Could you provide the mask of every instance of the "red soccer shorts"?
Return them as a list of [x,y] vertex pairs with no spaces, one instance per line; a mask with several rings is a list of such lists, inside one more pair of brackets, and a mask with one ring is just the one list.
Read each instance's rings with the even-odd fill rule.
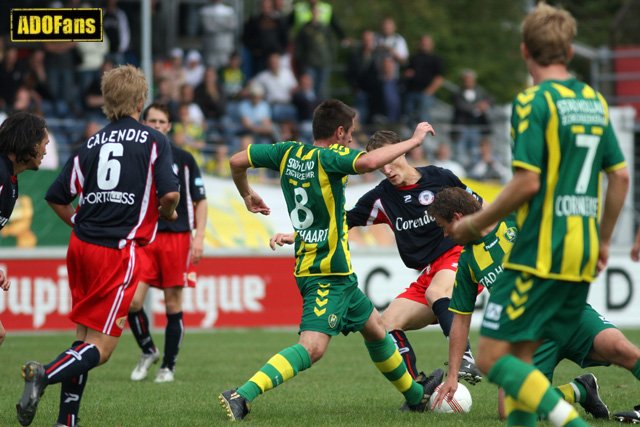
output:
[[161,289],[173,287],[194,287],[196,283],[196,275],[191,262],[191,232],[180,233],[168,232],[159,232],[152,243],[141,248],[140,266],[141,264],[140,281]]
[[139,248],[134,243],[130,242],[122,249],[110,248],[82,241],[72,232],[67,253],[67,264],[69,284],[72,297],[72,308],[69,318],[76,323],[114,337],[120,337],[126,322],[129,307],[133,298],[138,280],[137,276],[139,271],[136,258]]
[[463,248],[462,246],[455,246],[443,254],[425,268],[415,282],[411,283],[409,287],[395,298],[405,298],[425,305],[429,305],[426,299],[425,293],[435,275],[440,271],[447,270],[456,271],[460,255]]

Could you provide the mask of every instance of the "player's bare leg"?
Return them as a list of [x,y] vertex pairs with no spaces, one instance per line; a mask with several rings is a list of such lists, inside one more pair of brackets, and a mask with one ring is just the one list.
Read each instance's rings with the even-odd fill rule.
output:
[[640,379],[640,367],[639,363],[640,357],[640,349],[628,340],[620,330],[614,328],[610,328],[602,331],[596,335],[593,344],[593,348],[589,355],[589,358],[599,361],[612,363],[622,367],[632,372],[637,379]]

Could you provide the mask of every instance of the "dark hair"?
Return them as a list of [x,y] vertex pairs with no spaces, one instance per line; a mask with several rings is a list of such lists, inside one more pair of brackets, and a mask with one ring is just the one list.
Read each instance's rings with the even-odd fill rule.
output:
[[26,112],[18,112],[9,116],[0,126],[0,153],[5,154],[14,154],[17,163],[26,163],[38,156],[36,146],[42,142],[46,134],[46,124],[45,120],[33,114]]
[[366,146],[366,151],[371,151],[379,148],[386,145],[393,144],[397,143],[401,141],[400,136],[396,132],[388,130],[379,130],[374,133],[369,140]]
[[146,121],[150,109],[155,109],[160,111],[164,113],[166,116],[169,122],[172,122],[172,119],[169,108],[166,103],[154,102],[145,108],[142,114],[142,119]]
[[428,206],[427,210],[430,216],[435,217],[439,217],[449,222],[453,220],[455,212],[465,216],[479,211],[482,207],[481,203],[469,192],[459,187],[447,187],[437,193],[433,202]]
[[323,102],[314,110],[312,123],[313,135],[314,140],[328,139],[333,135],[337,128],[341,126],[347,131],[353,126],[353,121],[356,115],[356,111],[339,100],[334,99],[330,99]]

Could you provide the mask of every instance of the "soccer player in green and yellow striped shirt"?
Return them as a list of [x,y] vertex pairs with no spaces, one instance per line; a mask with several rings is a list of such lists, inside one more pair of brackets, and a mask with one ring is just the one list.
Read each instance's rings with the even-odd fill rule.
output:
[[[455,241],[466,243],[479,237],[479,232],[515,211],[520,236],[504,263],[505,270],[498,279],[500,283],[491,294],[483,320],[477,360],[478,367],[525,411],[536,412],[547,417],[556,426],[586,426],[573,407],[563,400],[540,371],[528,363],[542,339],[549,338],[561,344],[575,329],[585,304],[590,283],[598,271],[605,267],[614,226],[625,199],[629,183],[629,174],[610,122],[607,104],[601,95],[569,74],[567,65],[573,54],[572,41],[576,33],[576,22],[568,12],[541,3],[523,20],[523,39],[521,51],[535,85],[518,95],[513,104],[512,128],[514,176],[494,202],[482,211],[465,217],[453,225],[451,233]],[[608,188],[604,204],[600,200],[600,171],[608,174]],[[602,221],[597,222],[602,208]]]
[[[504,270],[502,264],[503,259],[510,251],[519,235],[513,218],[509,217],[491,229],[484,230],[481,237],[465,246],[459,261],[452,298],[449,310],[455,313],[449,343],[449,375],[439,391],[438,402],[446,396],[455,394],[458,382],[458,372],[467,342],[471,318],[479,290],[484,286],[490,291],[503,284],[499,279]],[[629,341],[615,326],[589,305],[585,303],[577,329],[562,345],[547,339],[536,351],[533,357],[533,364],[551,381],[556,367],[561,360],[568,359],[582,367],[617,365],[629,370],[636,378],[640,380],[640,349]],[[466,192],[456,188],[446,188],[437,194],[434,201],[429,207],[429,212],[447,234],[452,225],[453,221],[480,210],[480,204]],[[593,374],[588,373],[575,378],[571,383],[562,385],[556,388],[569,403],[579,403],[585,410],[596,418],[609,418],[608,408],[599,397],[597,379]],[[526,425],[526,418],[535,423],[535,415],[522,413],[507,398],[506,412],[509,417],[509,424]]]
[[338,100],[328,100],[319,105],[314,112],[313,123],[314,145],[291,141],[268,145],[250,145],[247,150],[234,155],[231,160],[232,177],[249,211],[269,215],[270,209],[248,184],[246,170],[251,167],[265,167],[279,172],[281,185],[291,222],[295,231],[295,249],[296,263],[294,275],[303,300],[303,310],[298,344],[287,348],[275,355],[241,387],[220,393],[219,400],[231,420],[241,420],[249,411],[248,404],[260,394],[273,388],[308,368],[322,357],[332,337],[340,333],[361,332],[372,361],[385,376],[404,396],[409,410],[424,411],[429,396],[442,379],[442,372],[421,384],[414,381],[407,371],[405,364],[370,300],[358,289],[356,276],[353,272],[350,260],[345,209],[345,187],[348,176],[375,170],[420,145],[428,133],[434,134],[433,128],[427,122],[419,123],[412,137],[408,140],[367,153],[349,148],[355,124],[355,111]]

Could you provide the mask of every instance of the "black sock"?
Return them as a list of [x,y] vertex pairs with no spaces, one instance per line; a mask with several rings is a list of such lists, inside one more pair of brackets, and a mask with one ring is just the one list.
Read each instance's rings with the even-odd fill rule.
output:
[[439,299],[432,304],[432,310],[438,319],[439,323],[444,335],[448,338],[450,333],[451,327],[453,320],[453,313],[448,310],[450,302],[450,298],[446,297]]
[[[451,298],[445,297],[434,302],[432,306],[432,310],[438,319],[439,323],[444,335],[448,338],[449,337],[454,315],[453,312],[449,311],[450,299]],[[467,351],[470,351],[470,343],[467,339]]]
[[418,374],[416,363],[416,357],[411,345],[408,339],[405,334],[403,330],[393,330],[389,332],[397,348],[404,361],[408,371],[411,376],[415,379]]
[[[88,377],[88,372],[62,382],[61,387],[60,397],[59,414],[57,422],[70,427],[75,427],[78,422],[78,415],[82,396]],[[71,347],[75,347],[83,343],[82,341],[75,341]]]
[[156,348],[150,334],[148,318],[143,308],[139,312],[130,312],[128,315],[128,319],[130,327],[137,342],[144,354],[152,354]]
[[73,346],[62,353],[53,361],[45,366],[45,373],[47,378],[48,384],[55,384],[61,382],[69,381],[73,378],[85,374],[91,369],[97,366],[100,360],[100,354],[98,348],[92,344],[80,341],[76,341]]
[[167,314],[167,323],[165,333],[165,348],[163,360],[161,368],[168,368],[173,370],[175,365],[180,346],[184,332],[184,328],[182,318],[184,313],[180,312],[173,314]]

